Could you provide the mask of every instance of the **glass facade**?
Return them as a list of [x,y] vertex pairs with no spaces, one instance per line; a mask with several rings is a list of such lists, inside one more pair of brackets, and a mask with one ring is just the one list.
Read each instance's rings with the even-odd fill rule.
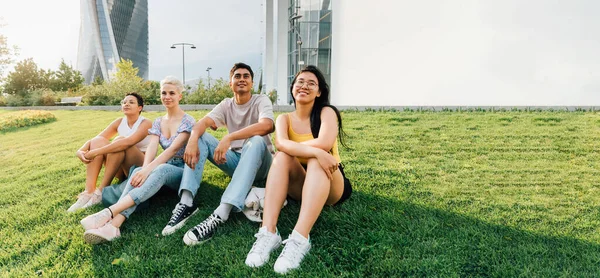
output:
[[307,65],[316,65],[323,73],[328,83],[330,84],[331,64],[331,25],[332,21],[331,0],[289,0],[288,13],[290,21],[290,28],[288,32],[288,44],[289,48],[288,55],[289,62],[288,67],[288,85],[290,85],[295,74],[302,68]]
[[144,79],[148,78],[148,0],[81,0],[81,24],[77,65],[88,84],[97,78],[109,80],[112,74],[116,72],[116,65],[121,58],[131,60],[134,66],[139,69],[138,75]]

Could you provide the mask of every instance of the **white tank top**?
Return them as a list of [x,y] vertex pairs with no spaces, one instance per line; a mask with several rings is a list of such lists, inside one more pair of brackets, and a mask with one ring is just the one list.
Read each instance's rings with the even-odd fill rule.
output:
[[[144,117],[140,115],[138,119],[134,124],[132,128],[129,127],[127,122],[127,118],[125,117],[124,116],[117,130],[119,135],[123,137],[125,137],[129,136],[135,132],[141,123],[145,118]],[[150,139],[147,135],[143,140],[137,143],[136,146],[140,151],[145,152],[150,141]]]

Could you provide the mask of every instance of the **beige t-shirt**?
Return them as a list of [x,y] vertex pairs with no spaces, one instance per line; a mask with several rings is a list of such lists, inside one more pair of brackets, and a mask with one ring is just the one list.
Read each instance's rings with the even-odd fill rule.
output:
[[[266,95],[253,94],[248,102],[242,105],[235,104],[235,98],[227,98],[220,102],[207,116],[213,120],[218,127],[226,126],[230,134],[253,124],[258,123],[259,119],[266,118],[274,122],[274,115],[272,105],[270,100]],[[230,148],[234,151],[240,153],[246,139],[232,141]],[[270,134],[263,136],[268,148],[271,153],[275,153],[271,141]]]

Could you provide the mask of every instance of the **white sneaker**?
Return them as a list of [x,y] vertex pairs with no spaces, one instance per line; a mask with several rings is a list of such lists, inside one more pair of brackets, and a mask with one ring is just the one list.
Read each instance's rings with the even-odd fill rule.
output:
[[305,238],[296,231],[294,230],[290,236],[282,243],[286,245],[285,246],[282,252],[276,261],[274,267],[275,272],[280,274],[284,274],[291,270],[298,268],[300,265],[300,263],[304,257],[309,251],[311,247],[310,240]]
[[274,234],[268,231],[266,227],[260,227],[259,232],[254,235],[257,238],[245,261],[245,264],[251,267],[259,267],[265,264],[269,260],[270,254],[272,251],[280,247],[282,241],[281,237],[278,232]]
[[84,191],[79,194],[76,202],[68,208],[67,212],[74,212],[80,209],[84,208],[84,207],[88,202],[93,194],[87,193]]
[[102,202],[102,193],[95,192],[91,194],[90,193],[90,197],[88,201],[81,207],[82,209],[87,208],[93,206]]
[[88,216],[81,220],[80,222],[83,227],[86,231],[88,230],[100,228],[101,227],[112,219],[112,215],[111,211],[107,208],[106,208],[101,211],[97,213]]
[[115,239],[120,237],[120,229],[112,225],[112,220],[101,227],[96,229],[87,230],[83,235],[85,243],[92,244],[98,244],[111,241]]

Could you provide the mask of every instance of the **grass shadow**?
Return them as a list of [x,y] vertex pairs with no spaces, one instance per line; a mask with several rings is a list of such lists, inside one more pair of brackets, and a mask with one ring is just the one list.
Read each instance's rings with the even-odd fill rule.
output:
[[[299,270],[294,275],[306,277],[363,276],[559,276],[594,276],[598,274],[598,261],[599,245],[571,238],[547,236],[500,225],[489,224],[477,219],[375,195],[356,192],[350,199],[339,207],[326,207],[311,233],[312,249]],[[115,242],[94,247],[92,255],[95,276],[174,276],[180,277],[203,276],[274,276],[273,265],[280,250],[276,251],[267,265],[257,269],[244,266],[244,259],[254,240],[253,236],[259,225],[249,221],[241,214],[234,214],[213,239],[199,246],[190,247],[183,245],[182,236],[185,231],[204,219],[218,204],[222,188],[203,185],[200,194],[201,212],[194,216],[183,229],[168,237],[158,235],[169,217],[174,198],[163,199],[147,210],[135,216],[123,231],[123,238]],[[278,227],[284,239],[293,228],[299,211],[299,203],[291,202],[282,212]]]

